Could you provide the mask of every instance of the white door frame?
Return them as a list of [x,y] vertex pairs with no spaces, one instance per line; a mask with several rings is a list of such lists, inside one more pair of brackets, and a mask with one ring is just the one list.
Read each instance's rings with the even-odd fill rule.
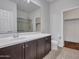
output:
[[[79,6],[75,6],[77,7],[73,7],[71,8],[65,9],[62,11],[61,12],[61,18],[62,22],[61,26],[63,27],[61,27],[62,31],[61,29],[62,34],[62,38],[64,42],[64,18],[63,13],[70,10],[74,9],[79,8]],[[63,45],[64,47],[64,44]]]

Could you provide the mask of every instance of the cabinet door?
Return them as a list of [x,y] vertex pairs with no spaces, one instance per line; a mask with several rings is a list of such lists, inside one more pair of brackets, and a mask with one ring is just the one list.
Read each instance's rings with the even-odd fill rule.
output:
[[23,47],[22,49],[23,45],[21,44],[19,45],[11,46],[4,48],[0,49],[0,59],[23,59]]
[[50,53],[48,52],[51,51],[51,36],[47,37],[45,39],[45,54],[46,54]]
[[37,59],[42,59],[45,55],[45,40],[44,39],[40,39],[38,40],[37,41]]
[[11,50],[8,46],[7,48],[4,48],[0,49],[0,59],[11,59],[11,53],[10,55]]
[[24,59],[24,44],[18,44],[20,45],[16,45],[11,47],[11,51],[9,52],[11,52],[11,56],[12,58],[10,59]]
[[36,59],[36,41],[33,41],[25,43],[25,59]]

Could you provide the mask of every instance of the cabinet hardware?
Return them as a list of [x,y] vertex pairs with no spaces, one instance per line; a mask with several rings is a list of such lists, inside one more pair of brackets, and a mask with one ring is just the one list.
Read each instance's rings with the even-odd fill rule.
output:
[[24,44],[23,47],[24,48],[25,48]]
[[26,48],[30,46],[26,45]]
[[47,40],[50,38],[45,38]]

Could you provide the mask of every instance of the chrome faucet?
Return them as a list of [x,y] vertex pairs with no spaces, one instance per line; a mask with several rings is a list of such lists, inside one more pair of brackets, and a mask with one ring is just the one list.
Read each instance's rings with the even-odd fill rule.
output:
[[9,34],[10,32],[13,36],[13,38],[15,38],[19,37],[19,34],[16,32],[12,31],[8,31]]
[[14,38],[18,38],[19,36],[20,35],[16,32],[14,32],[13,35]]

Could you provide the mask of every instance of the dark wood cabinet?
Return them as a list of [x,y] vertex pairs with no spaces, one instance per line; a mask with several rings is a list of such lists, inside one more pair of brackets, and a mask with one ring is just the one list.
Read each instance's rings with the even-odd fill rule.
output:
[[33,41],[25,43],[25,59],[36,59],[36,50],[37,52],[36,47],[36,41]]
[[51,36],[47,37],[45,39],[45,54],[48,54],[51,50]]
[[24,59],[24,46],[23,48],[24,44],[18,44],[20,45],[16,45],[10,48],[13,50],[11,50],[11,54],[12,58],[10,59]]
[[37,59],[42,59],[44,57],[45,53],[45,41],[42,37],[42,39],[37,40]]
[[38,40],[37,41],[37,59],[41,59],[49,53],[50,50],[51,52],[51,36],[47,36],[49,37],[42,38]]
[[23,44],[18,44],[20,45],[11,46],[4,48],[0,49],[0,59],[24,59],[23,56],[24,58],[23,52],[24,54]]
[[3,48],[0,49],[0,59],[43,59],[44,55],[45,57],[47,53],[48,54],[51,49],[51,36],[46,37],[35,40],[31,41],[20,44],[15,45]]
[[10,56],[11,48],[10,50],[8,46],[7,48],[4,48],[0,49],[0,59],[11,59],[11,54]]

